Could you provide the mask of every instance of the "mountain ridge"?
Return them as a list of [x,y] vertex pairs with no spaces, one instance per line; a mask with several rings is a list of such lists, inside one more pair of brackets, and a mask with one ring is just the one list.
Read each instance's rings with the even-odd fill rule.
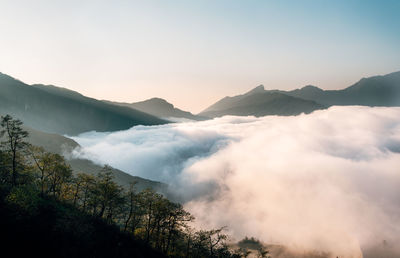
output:
[[0,115],[9,114],[16,118],[23,120],[26,125],[35,129],[49,133],[53,133],[75,135],[88,131],[114,131],[128,129],[133,126],[138,125],[157,125],[169,122],[159,118],[131,108],[114,105],[84,96],[78,92],[54,86],[47,86],[39,84],[29,85],[10,76],[0,73]]
[[286,95],[278,92],[267,92],[269,91],[261,93],[253,93],[249,95],[245,94],[229,98],[223,98],[224,101],[218,102],[209,109],[200,113],[200,115],[211,117],[218,117],[226,115],[246,116],[250,115],[258,117],[269,115],[279,115],[283,116],[298,115],[302,113],[310,113],[315,110],[323,109],[325,107],[313,101],[305,100]]
[[149,99],[142,101],[130,103],[120,102],[105,101],[114,104],[128,107],[150,114],[155,116],[169,120],[174,120],[174,118],[181,119],[186,119],[198,121],[201,121],[207,118],[195,115],[190,112],[181,110],[182,109],[177,108],[172,104],[164,99],[158,97],[154,97]]
[[[400,106],[400,71],[397,72],[364,78],[350,86],[339,90],[324,90],[318,87],[311,85],[307,85],[301,88],[288,91],[278,90],[265,90],[264,86],[260,85],[243,94],[230,97],[226,96],[199,113],[199,115],[214,117],[225,115],[254,115],[259,116],[263,114],[268,115],[286,115],[312,112],[312,109],[316,110],[334,105],[355,105],[378,106]],[[284,101],[284,97],[280,95],[281,103],[275,99],[274,103],[268,103],[271,99],[271,93],[286,95],[295,98]],[[265,105],[254,105],[255,94],[259,96],[258,102],[264,96]],[[247,106],[247,112],[243,111],[239,112],[238,108]],[[297,111],[293,101],[299,104]],[[307,105],[299,100],[310,101]],[[285,105],[289,108],[285,111],[283,111]],[[289,111],[290,104],[292,111]],[[262,110],[263,108],[270,110]]]

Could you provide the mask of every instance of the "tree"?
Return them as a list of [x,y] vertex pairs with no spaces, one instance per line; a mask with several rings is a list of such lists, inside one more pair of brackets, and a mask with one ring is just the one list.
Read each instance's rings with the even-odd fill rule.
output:
[[0,148],[0,183],[4,185],[5,184],[10,181],[8,164],[10,164],[10,156],[8,152],[2,151]]
[[60,155],[47,152],[42,148],[35,147],[31,147],[30,150],[31,156],[38,170],[38,182],[40,190],[42,196],[46,194],[51,194],[58,199],[69,187],[68,183],[69,183],[72,177],[72,170],[69,165],[67,165],[64,158]]
[[52,154],[50,160],[51,164],[49,174],[49,193],[53,195],[53,197],[58,198],[62,197],[61,196],[68,187],[68,183],[69,183],[72,177],[72,171],[71,167],[67,164],[66,164],[65,160],[61,155],[57,154]]
[[[29,145],[24,139],[29,135],[22,128],[22,122],[7,116],[1,118],[0,145],[0,205],[6,205],[16,211],[15,215],[29,216],[38,215],[39,226],[51,220],[60,228],[71,230],[75,233],[83,232],[90,228],[95,229],[103,223],[106,227],[101,226],[100,231],[106,228],[112,229],[111,235],[117,236],[121,231],[132,233],[122,235],[121,242],[115,243],[118,250],[120,245],[137,237],[144,242],[170,257],[239,257],[247,254],[242,253],[237,255],[233,254],[226,243],[227,236],[223,232],[224,228],[208,230],[201,230],[196,232],[188,225],[195,219],[190,213],[184,210],[181,204],[171,202],[162,195],[149,189],[137,193],[133,182],[127,190],[114,182],[114,177],[111,167],[106,165],[96,176],[80,173],[75,176],[63,156],[48,152],[42,148]],[[79,227],[84,224],[72,222],[77,218],[92,221],[89,227]],[[68,210],[72,211],[62,219],[57,218]],[[262,258],[269,253],[259,249]]]
[[25,140],[28,136],[28,132],[22,129],[22,122],[17,119],[13,119],[10,115],[6,115],[1,117],[1,122],[0,124],[3,129],[0,133],[0,137],[6,136],[5,141],[1,143],[5,146],[7,152],[10,153],[11,159],[11,182],[14,187],[17,183],[18,176],[17,165],[19,152],[26,149],[29,144]]
[[174,242],[178,237],[180,232],[181,232],[187,227],[187,223],[193,221],[194,217],[188,212],[183,209],[182,205],[174,203],[169,202],[169,211],[168,218],[166,224],[167,233],[166,234],[166,243],[164,251],[164,253],[168,253],[170,248],[171,242]]
[[38,170],[37,177],[41,195],[42,196],[47,192],[48,176],[50,168],[51,158],[51,153],[46,152],[43,148],[34,146],[33,145],[30,149],[30,153],[33,161],[35,163],[36,167]]
[[208,230],[202,230],[198,231],[194,234],[192,247],[193,249],[193,257],[215,257],[219,250],[226,250],[225,240],[227,239],[227,235],[223,234],[222,232],[226,227],[221,227],[223,228]]
[[132,182],[134,183],[130,183],[129,188],[125,195],[126,204],[125,207],[126,207],[125,212],[126,217],[124,219],[124,232],[125,232],[129,230],[130,231],[135,235],[135,231],[137,227],[138,227],[142,219],[144,212],[140,204],[140,196],[135,191],[135,186],[137,182]]
[[94,176],[92,175],[82,173],[78,173],[76,179],[73,181],[80,186],[75,186],[76,194],[74,194],[74,204],[76,204],[80,205],[81,209],[85,212],[87,211],[88,204],[89,204],[92,197],[92,194],[94,191],[96,181]]
[[123,204],[123,191],[122,187],[116,184],[113,180],[114,177],[111,168],[107,165],[105,165],[102,170],[97,176],[95,180],[95,184],[93,190],[92,203],[94,210],[93,210],[95,214],[98,211],[97,215],[102,218],[106,218],[108,222],[111,222],[113,218],[115,209],[119,206]]
[[154,230],[156,226],[156,222],[158,219],[160,214],[161,213],[157,212],[157,208],[160,208],[160,202],[163,198],[162,195],[156,193],[152,190],[150,189],[146,189],[140,193],[140,201],[144,211],[144,217],[143,219],[145,235],[145,240],[147,244],[150,242],[150,239]]
[[245,258],[249,256],[252,253],[246,248],[242,248],[242,247],[240,248],[235,251],[235,255],[241,257]]
[[258,251],[257,256],[259,258],[272,258],[268,255],[269,253],[269,251],[264,248],[265,247],[261,247],[256,251]]

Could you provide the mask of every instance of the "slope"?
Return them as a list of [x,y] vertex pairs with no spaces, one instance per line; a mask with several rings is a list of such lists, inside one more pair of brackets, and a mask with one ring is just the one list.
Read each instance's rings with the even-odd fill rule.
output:
[[263,86],[261,85],[245,94],[232,97],[225,97],[199,114],[200,115],[208,117],[217,117],[227,115],[247,116],[250,115],[256,116],[277,115],[281,115],[285,116],[292,115],[297,115],[303,113],[309,113],[315,110],[322,109],[325,107],[315,102],[294,97],[278,92],[273,92],[265,91]]
[[[50,133],[46,133],[27,127],[23,128],[29,132],[28,142],[33,145],[43,147],[46,151],[63,155],[67,157],[67,162],[71,167],[75,173],[82,172],[95,175],[102,170],[102,166],[96,164],[89,160],[72,157],[68,154],[80,145],[74,141],[66,137],[59,135]],[[132,182],[137,182],[137,187],[139,191],[147,188],[151,188],[166,195],[167,186],[161,183],[130,175],[118,169],[112,168],[112,172],[115,180],[119,185],[128,186]]]
[[111,103],[132,108],[158,117],[170,120],[183,119],[195,120],[197,121],[206,120],[207,118],[199,116],[194,115],[191,113],[177,108],[172,104],[161,98],[152,98],[147,100],[139,102],[132,103],[128,103],[112,102]]
[[338,105],[354,105],[377,106],[400,106],[400,71],[382,76],[375,76],[367,78],[363,78],[359,81],[351,86],[341,90],[323,90],[313,86],[307,86],[296,90],[285,92],[288,95],[308,100],[312,100],[327,106]]
[[290,91],[272,90],[267,90],[261,85],[242,95],[231,97],[226,97],[220,100],[203,111],[199,115],[211,117],[215,117],[225,115],[254,115],[258,116],[267,115],[296,115],[302,113],[308,113],[314,110],[335,105],[355,105],[378,106],[400,106],[400,72],[396,72],[381,76],[375,76],[367,78],[363,78],[359,81],[351,86],[341,90],[323,90],[315,86],[309,85],[302,88]]
[[0,73],[0,115],[9,114],[16,118],[23,120],[27,126],[46,132],[75,135],[87,131],[109,131],[124,130],[136,125],[153,125],[166,123],[166,121],[145,113],[125,107],[110,104],[91,98],[86,97],[78,93],[53,86],[35,85],[30,86],[9,76]]

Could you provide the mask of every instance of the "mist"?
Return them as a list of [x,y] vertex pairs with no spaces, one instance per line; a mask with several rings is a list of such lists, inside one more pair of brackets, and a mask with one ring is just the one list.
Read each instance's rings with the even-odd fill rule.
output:
[[331,253],[335,257],[362,257],[364,250],[384,245],[392,253],[400,254],[400,164],[400,108],[366,107],[351,106],[347,107],[333,107],[306,115],[285,117],[269,116],[260,118],[250,117],[224,117],[208,121],[178,123],[159,126],[137,126],[125,131],[110,133],[90,132],[73,137],[82,147],[73,151],[72,155],[92,160],[100,164],[108,164],[134,175],[168,183],[171,189],[185,204],[185,208],[196,217],[196,225],[200,227],[216,227],[227,226],[234,239],[238,240],[247,235],[256,237],[267,243],[283,245],[298,252],[312,250]]

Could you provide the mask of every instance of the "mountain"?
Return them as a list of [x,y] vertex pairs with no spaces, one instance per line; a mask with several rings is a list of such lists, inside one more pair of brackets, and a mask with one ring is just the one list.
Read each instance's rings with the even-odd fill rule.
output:
[[[96,164],[89,160],[71,157],[70,152],[74,149],[80,146],[78,143],[71,139],[63,136],[51,133],[46,133],[27,127],[23,127],[29,134],[27,141],[33,145],[43,147],[46,151],[66,156],[66,160],[76,174],[77,173],[82,172],[90,174],[96,174],[102,170],[102,166]],[[136,187],[140,190],[151,188],[166,195],[167,185],[162,183],[130,175],[118,169],[112,168],[112,172],[116,183],[123,186],[128,186],[132,182],[137,182]]]
[[0,115],[9,114],[16,118],[20,119],[28,126],[45,132],[74,135],[88,131],[114,131],[127,129],[136,125],[154,125],[167,123],[167,121],[134,109],[111,104],[87,97],[73,91],[53,86],[37,85],[28,85],[7,75],[0,73]]
[[277,115],[297,115],[303,113],[309,113],[315,110],[322,109],[325,107],[319,104],[314,101],[301,99],[301,98],[294,97],[278,92],[265,91],[264,86],[261,85],[242,95],[231,97],[225,97],[200,113],[199,115],[209,117],[217,117],[227,115],[247,116],[250,115],[256,116]]
[[400,71],[398,72],[392,73],[382,76],[375,76],[367,78],[363,78],[353,85],[341,90],[323,90],[313,86],[308,86],[295,90],[283,93],[296,97],[308,100],[312,100],[326,106],[339,105],[354,105],[377,106],[400,106]]
[[192,113],[175,108],[172,104],[161,98],[153,98],[140,102],[130,103],[110,102],[113,104],[129,107],[158,117],[174,121],[174,120],[185,119],[200,121],[202,120],[206,120],[207,118],[199,116],[193,115]]
[[296,115],[302,113],[309,113],[315,110],[334,105],[354,105],[377,106],[400,106],[400,71],[382,76],[375,76],[367,78],[363,78],[353,85],[341,90],[323,90],[315,86],[309,85],[302,88],[290,91],[272,90],[267,90],[261,85],[253,89],[245,94],[232,97],[226,97],[220,100],[203,111],[199,115],[210,117],[216,117],[226,115],[252,115],[256,116],[273,115]]

